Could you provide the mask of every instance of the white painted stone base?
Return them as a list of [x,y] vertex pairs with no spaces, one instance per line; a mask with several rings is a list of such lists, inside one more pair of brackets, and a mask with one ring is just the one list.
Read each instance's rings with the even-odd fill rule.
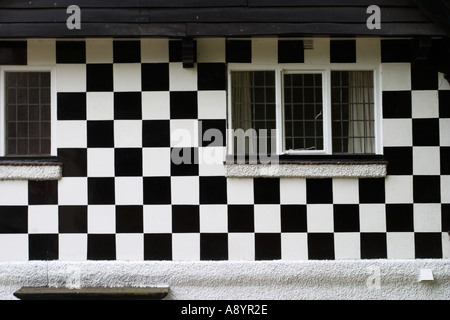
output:
[[[169,287],[168,300],[331,300],[382,300],[450,300],[450,260],[356,260],[354,261],[314,261],[292,262],[279,261],[269,262],[93,262],[66,262],[54,261],[50,262],[0,263],[0,299],[5,300],[15,299],[13,293],[23,286],[30,287],[39,287],[43,286],[76,288],[85,287]],[[420,269],[432,269],[434,281],[419,282]]]
[[60,180],[62,177],[62,166],[56,165],[0,165],[0,180],[34,180],[39,181],[56,180]]

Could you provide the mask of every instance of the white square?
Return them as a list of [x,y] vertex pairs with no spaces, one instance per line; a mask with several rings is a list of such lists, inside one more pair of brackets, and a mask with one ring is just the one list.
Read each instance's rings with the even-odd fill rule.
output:
[[119,64],[114,64],[113,70],[114,78],[114,92],[138,92],[142,91],[141,65],[140,63],[123,63]]
[[171,193],[172,199],[172,204],[177,205],[198,205],[200,200],[199,197],[199,178],[195,176],[193,177],[171,177],[172,195]]
[[142,121],[138,120],[114,120],[114,139],[115,147],[122,148],[142,148]]
[[87,238],[87,234],[59,234],[59,241],[58,245],[59,249],[59,253],[58,254],[59,260],[66,261],[87,261],[87,249],[88,245]]
[[144,120],[166,120],[170,119],[170,93],[165,91],[163,92],[142,92],[142,116]]
[[0,205],[24,205],[22,206],[28,205],[28,181],[2,181],[0,184]]
[[175,261],[200,261],[200,234],[196,233],[188,234],[180,234],[172,234],[172,259]]
[[143,177],[115,177],[115,195],[117,205],[143,205]]
[[228,232],[228,211],[226,205],[201,205],[200,208],[200,232],[205,233],[224,233]]
[[87,180],[86,178],[72,177],[64,177],[58,184],[58,205],[87,205],[88,201],[87,199],[88,195]]
[[359,179],[333,178],[333,204],[355,204],[359,203]]
[[442,248],[443,254],[442,258],[445,259],[449,259],[450,257],[450,236],[448,232],[442,232]]
[[115,154],[113,148],[89,148],[87,151],[87,156],[88,160],[87,164],[88,170],[88,177],[115,177]]
[[256,38],[252,40],[252,63],[261,64],[276,64],[278,61],[278,38]]
[[407,91],[411,90],[411,63],[383,63],[382,66],[382,91]]
[[56,84],[57,88],[57,92],[86,92],[87,85],[86,81],[87,75],[86,69],[86,65],[80,64],[58,64],[57,67]]
[[116,234],[116,259],[124,261],[144,261],[144,234]]
[[57,148],[87,148],[87,126],[86,121],[57,121]]
[[227,181],[227,188],[228,204],[254,204],[253,187],[253,178],[228,178]]
[[87,92],[87,120],[114,120],[114,92]]
[[224,162],[226,158],[226,147],[206,147],[204,148],[198,148],[199,160],[199,176],[225,176],[225,169]]
[[93,234],[114,234],[116,231],[116,220],[115,205],[95,205],[88,207],[88,233]]
[[379,39],[375,38],[371,39],[372,38],[360,38],[356,40],[356,58],[358,64],[379,64],[381,61],[381,43]]
[[290,178],[280,178],[280,204],[306,204],[306,179],[300,178],[296,179]]
[[13,261],[20,262],[28,262],[28,257],[29,250],[28,241],[28,234],[0,234],[0,243],[3,245],[0,245],[0,261],[9,262]]
[[169,43],[167,39],[141,39],[141,61],[144,63],[148,63],[169,62]]
[[394,204],[397,203],[413,203],[413,176],[395,176],[391,175],[386,177],[385,182],[386,203]]
[[446,78],[445,80],[444,74],[440,72],[438,73],[439,85],[439,90],[450,90],[450,84]]
[[372,233],[375,232],[386,232],[386,212],[384,204],[360,204],[360,232]]
[[414,204],[414,219],[413,217],[414,225],[414,232],[442,232],[442,223],[441,204]]
[[334,233],[335,255],[335,259],[338,260],[361,259],[361,255],[360,234],[358,233]]
[[197,68],[183,68],[183,63],[169,63],[170,91],[197,91],[198,87],[197,82]]
[[167,233],[172,233],[172,211],[170,205],[152,205],[150,206],[144,206],[144,210],[143,214],[144,218],[144,233],[152,234]]
[[230,261],[255,261],[255,237],[254,233],[229,233],[228,236],[228,251],[229,249],[228,255]]
[[56,65],[56,41],[48,39],[29,39],[27,45],[27,64],[30,66],[41,66]]
[[334,224],[333,205],[323,204],[308,204],[307,207],[307,230],[312,233],[317,232],[334,232]]
[[170,176],[171,170],[171,148],[143,148],[143,174],[148,177],[153,176]]
[[59,227],[59,221],[58,206],[46,205],[40,206],[28,206],[28,232],[31,234],[47,234],[58,233]]
[[199,38],[197,41],[197,62],[201,63],[210,62],[225,62],[226,60],[225,54],[226,50],[226,42],[225,38],[204,38],[206,39]]
[[226,91],[198,91],[198,115],[199,119],[226,119],[227,115],[227,96]]
[[441,175],[441,202],[444,203],[450,203],[450,175]]
[[413,147],[413,175],[440,175],[440,147]]
[[170,139],[171,147],[181,148],[198,147],[199,139],[198,124],[198,120],[170,120]]
[[307,234],[305,233],[281,233],[281,254],[282,260],[308,260],[308,255]]
[[412,119],[383,119],[383,143],[385,147],[396,146],[412,146]]
[[113,63],[113,39],[86,39],[86,63]]
[[450,146],[450,119],[439,119],[440,123],[440,146]]
[[388,232],[387,235],[387,259],[415,259],[414,237],[414,233],[410,232]]
[[254,205],[254,216],[255,232],[260,233],[281,233],[281,220],[280,205]]
[[431,91],[424,90],[420,91],[412,91],[412,118],[439,118],[439,98],[437,90]]
[[330,64],[330,38],[315,38],[313,40],[314,48],[311,50],[305,50],[304,56],[305,64],[309,64],[313,65],[318,64]]

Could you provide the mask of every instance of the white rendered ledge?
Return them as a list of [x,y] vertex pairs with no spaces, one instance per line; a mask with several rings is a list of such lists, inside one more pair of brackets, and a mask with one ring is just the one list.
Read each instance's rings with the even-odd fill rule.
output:
[[4,164],[0,163],[0,180],[26,180],[41,181],[60,180],[62,177],[62,165],[58,164],[40,164],[36,163],[18,164]]
[[242,164],[234,163],[232,164],[225,164],[226,176],[232,178],[265,177],[320,178],[384,178],[387,174],[387,163],[317,163],[262,164]]

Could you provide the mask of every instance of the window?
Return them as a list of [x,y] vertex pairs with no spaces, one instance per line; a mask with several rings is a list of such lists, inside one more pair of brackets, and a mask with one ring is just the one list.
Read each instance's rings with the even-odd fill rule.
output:
[[262,153],[284,155],[370,155],[381,154],[379,131],[377,118],[380,118],[376,92],[378,73],[376,68],[357,70],[336,69],[286,70],[275,68],[275,70],[230,70],[230,120],[229,125],[232,133],[229,137],[230,145],[229,154],[250,156]]

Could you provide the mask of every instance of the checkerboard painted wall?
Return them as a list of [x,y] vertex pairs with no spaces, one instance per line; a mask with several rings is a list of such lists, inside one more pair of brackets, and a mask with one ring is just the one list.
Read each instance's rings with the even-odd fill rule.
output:
[[[28,65],[56,65],[57,114],[56,137],[57,154],[64,162],[62,181],[0,181],[0,261],[52,260],[234,260],[395,259],[450,258],[450,87],[442,75],[427,67],[409,63],[407,42],[398,40],[360,39],[347,41],[315,39],[315,50],[291,51],[296,43],[274,38],[246,40],[197,39],[198,58],[194,69],[184,69],[181,60],[181,41],[158,39],[129,40],[93,39],[82,41],[28,40]],[[174,130],[182,129],[195,135],[209,127],[225,131],[227,112],[227,62],[260,64],[289,63],[299,66],[310,63],[382,63],[383,134],[384,154],[389,163],[386,179],[226,178],[223,166],[206,164],[174,165],[170,157],[175,145]],[[185,143],[178,152],[189,153],[193,157],[212,151],[225,156],[225,143],[210,145],[194,139]]]

